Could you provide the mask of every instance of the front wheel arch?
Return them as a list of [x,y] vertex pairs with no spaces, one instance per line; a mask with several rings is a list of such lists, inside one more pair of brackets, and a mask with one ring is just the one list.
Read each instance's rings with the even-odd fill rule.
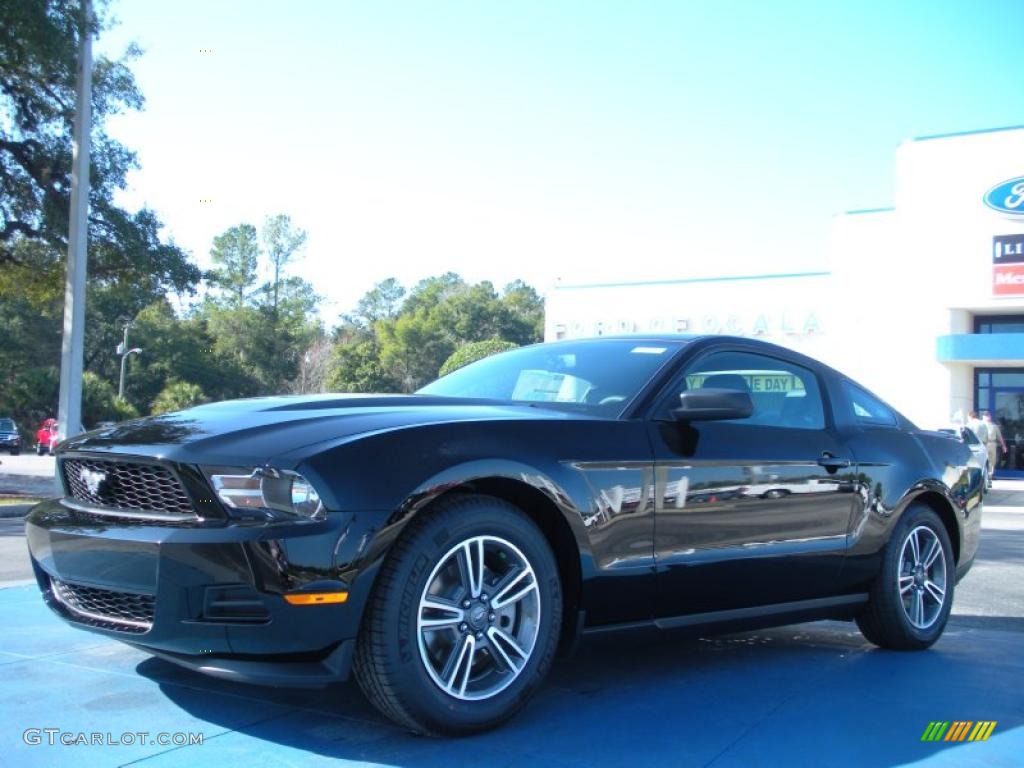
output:
[[[452,494],[415,519],[402,533],[386,560],[373,588],[355,648],[354,671],[358,683],[372,703],[393,720],[419,733],[437,735],[462,735],[489,728],[513,715],[541,684],[556,650],[562,599],[555,558],[543,535],[524,512],[496,498],[469,494]],[[426,668],[435,662],[424,655],[432,652],[421,643],[424,598],[438,571],[459,547],[458,541],[489,538],[511,548],[535,570],[533,591],[545,608],[536,610],[536,643],[520,654],[524,663],[510,682],[492,692],[462,701],[471,672],[462,666],[464,656],[447,649],[454,671],[463,670],[463,684],[457,696],[444,689]],[[492,579],[485,583],[481,548],[480,575],[471,592],[440,589],[426,611],[440,609],[448,613],[428,617],[431,625],[441,618],[444,632],[491,637],[483,624],[502,620],[501,592],[478,588],[483,583],[496,587],[489,559],[487,567]],[[480,600],[491,607],[492,614],[478,613]],[[464,617],[452,617],[462,608],[468,609]],[[475,643],[467,635],[470,651],[474,653]],[[499,655],[490,652],[482,658],[499,659]],[[513,617],[511,626],[517,626],[521,620]],[[470,612],[470,594],[475,604]],[[521,595],[505,602],[527,598]],[[427,631],[440,632],[441,627]]]
[[385,525],[390,531],[384,547],[373,553],[371,559],[379,563],[410,521],[429,510],[440,501],[456,494],[472,493],[491,496],[507,502],[524,512],[541,531],[555,554],[562,584],[563,608],[559,652],[564,655],[570,652],[578,638],[580,613],[584,609],[582,593],[583,575],[590,560],[587,533],[568,493],[550,477],[535,467],[520,462],[503,459],[479,459],[452,466],[424,481],[391,513]]
[[461,494],[475,494],[493,497],[507,502],[527,515],[542,533],[554,553],[562,585],[563,605],[559,652],[564,655],[576,644],[578,629],[578,615],[582,607],[582,569],[579,544],[565,514],[551,498],[530,484],[508,477],[490,476],[475,478],[449,488],[416,511],[415,515],[426,514],[438,503]]

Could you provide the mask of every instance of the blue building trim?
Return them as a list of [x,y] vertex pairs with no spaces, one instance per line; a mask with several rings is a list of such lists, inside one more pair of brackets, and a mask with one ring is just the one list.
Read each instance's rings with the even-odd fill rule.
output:
[[955,334],[942,336],[937,339],[937,359],[941,362],[995,361],[1024,361],[1024,333],[1004,333],[1002,334]]
[[555,290],[568,290],[598,288],[611,288],[662,285],[672,285],[745,281],[786,279],[830,276],[832,272],[826,271],[816,272],[784,273],[769,274],[729,276],[698,278],[687,278],[663,280],[635,281],[586,284],[564,284],[555,286]]
[[976,135],[1012,131],[1024,129],[1024,125],[1014,125],[1010,126],[998,127],[984,129],[980,129],[929,135],[911,138],[910,141],[917,142]]
[[880,207],[876,208],[870,208],[845,211],[843,215],[858,215],[893,212],[895,211],[895,207]]

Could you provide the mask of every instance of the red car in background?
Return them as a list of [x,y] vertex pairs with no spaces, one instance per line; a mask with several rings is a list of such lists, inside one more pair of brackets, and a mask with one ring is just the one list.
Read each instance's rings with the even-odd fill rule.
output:
[[58,433],[57,420],[53,418],[45,419],[36,433],[36,451],[37,455],[42,455],[45,453],[52,454],[58,441]]

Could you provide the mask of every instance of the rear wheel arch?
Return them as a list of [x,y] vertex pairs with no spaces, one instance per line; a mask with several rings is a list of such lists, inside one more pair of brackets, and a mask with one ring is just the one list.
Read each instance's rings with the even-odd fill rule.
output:
[[954,563],[959,564],[960,560],[960,531],[955,512],[951,503],[944,495],[934,490],[927,490],[909,499],[904,506],[905,509],[915,503],[927,506],[937,514],[947,531],[953,552]]

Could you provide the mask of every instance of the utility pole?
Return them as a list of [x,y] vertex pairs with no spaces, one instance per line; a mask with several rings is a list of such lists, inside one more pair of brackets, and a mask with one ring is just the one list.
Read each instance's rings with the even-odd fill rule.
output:
[[77,96],[73,132],[74,145],[72,162],[67,271],[66,276],[58,419],[58,432],[60,440],[75,435],[81,430],[81,413],[86,284],[90,149],[92,57],[91,52],[91,0],[81,0],[81,17],[79,21],[79,47],[77,73]]

